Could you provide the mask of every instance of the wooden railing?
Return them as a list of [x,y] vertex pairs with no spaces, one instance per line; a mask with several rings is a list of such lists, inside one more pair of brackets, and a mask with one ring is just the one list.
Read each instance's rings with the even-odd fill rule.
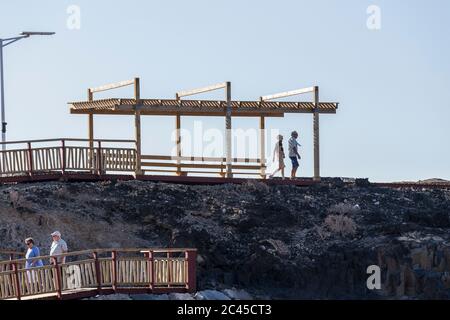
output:
[[[178,175],[186,175],[191,173],[198,174],[215,174],[225,178],[226,170],[226,158],[216,157],[189,157],[183,156],[179,157],[175,156],[143,155],[141,157],[142,160],[141,165],[143,172],[157,172],[174,173]],[[232,158],[232,171],[234,175],[257,175],[263,178],[266,176],[266,166],[260,159],[244,158]]]
[[[26,141],[15,141],[3,143],[8,145],[8,150],[0,151],[0,177],[10,181],[12,177],[34,177],[53,173],[80,172],[101,175],[109,173],[122,173],[127,172],[131,174],[160,173],[170,173],[182,176],[190,174],[215,175],[225,177],[226,171],[226,158],[218,157],[202,157],[143,155],[139,158],[141,171],[137,170],[137,154],[134,140],[100,140],[96,139],[91,142],[87,139],[80,139],[62,138],[60,139],[53,139]],[[232,158],[232,169],[233,175],[242,175],[266,177],[266,167],[265,160],[254,158]],[[124,144],[129,146],[117,147]]]
[[[89,146],[71,145],[75,142],[79,144],[83,143],[88,144],[89,140],[85,139],[55,139],[24,141],[15,141],[4,143],[10,145],[14,145],[14,148],[4,151],[0,151],[0,173],[3,177],[8,176],[27,175],[31,176],[44,173],[72,171],[82,171],[100,174],[108,172],[121,172],[125,171],[134,172],[136,165],[136,155],[135,148],[127,147],[129,148],[109,147],[105,146],[106,143],[119,144],[125,143],[130,144],[134,143],[134,140],[94,140],[94,145]],[[51,144],[51,146],[40,147],[35,145],[43,144],[41,143]]]
[[[52,262],[41,267],[26,269],[24,266],[26,259],[13,260],[0,262],[3,271],[0,271],[0,299],[20,299],[30,298],[34,299],[55,297],[60,299],[69,298],[75,298],[81,295],[88,296],[118,292],[124,293],[143,292],[161,293],[166,292],[194,292],[196,288],[196,249],[96,249],[92,250],[74,252],[57,256],[45,256],[32,259],[39,259]],[[66,257],[66,263],[58,263],[62,257]]]

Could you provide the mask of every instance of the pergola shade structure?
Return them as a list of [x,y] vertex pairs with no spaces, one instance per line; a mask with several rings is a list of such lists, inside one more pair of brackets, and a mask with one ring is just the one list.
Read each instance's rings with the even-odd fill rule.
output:
[[[189,173],[217,173],[224,177],[231,177],[235,174],[258,174],[264,179],[266,175],[265,144],[265,117],[282,117],[288,113],[295,113],[312,114],[314,123],[314,180],[320,180],[319,139],[319,114],[335,114],[338,107],[338,102],[319,102],[319,87],[316,86],[262,97],[254,101],[240,101],[231,99],[231,83],[227,82],[203,88],[179,92],[175,95],[175,99],[140,99],[140,82],[139,77],[131,80],[88,89],[88,101],[69,102],[71,114],[85,114],[89,116],[89,128],[88,137],[93,148],[94,132],[93,115],[135,115],[136,163],[136,176],[150,172],[173,172],[179,175],[185,175]],[[226,154],[223,158],[205,157],[195,159],[190,156],[182,156],[180,131],[181,123],[181,116],[225,116],[227,136],[226,143]],[[176,116],[175,126],[177,134],[177,157],[141,155],[141,124],[140,119],[141,115]],[[231,119],[233,117],[256,117],[260,119],[260,151],[258,159],[247,159],[233,158],[231,154]],[[112,89],[134,84],[135,98],[116,98],[93,100],[93,93]],[[221,89],[225,89],[225,100],[210,100],[184,99],[184,97]],[[313,93],[313,100],[309,102],[291,101],[273,101],[273,100],[307,93]],[[200,169],[209,169],[209,172],[197,171]],[[234,169],[247,170],[244,172],[238,172]],[[147,160],[158,161],[160,162],[151,162]]]
[[[214,100],[187,100],[165,99],[141,99],[139,107],[142,115],[177,115],[177,114],[189,116],[225,116],[226,112],[226,101]],[[238,101],[232,101],[232,116],[241,116],[257,117],[261,116],[276,117],[281,117],[286,113],[315,113],[315,104],[312,102],[294,102]],[[134,115],[137,102],[135,99],[123,98],[113,98],[90,101],[72,102],[70,104],[72,114],[105,114],[128,115]],[[338,103],[330,102],[319,102],[318,113],[335,114],[338,107]]]

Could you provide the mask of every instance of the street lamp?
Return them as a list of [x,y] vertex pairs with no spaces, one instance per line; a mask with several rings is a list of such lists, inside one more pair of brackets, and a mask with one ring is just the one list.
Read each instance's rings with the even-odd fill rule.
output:
[[54,32],[35,32],[23,31],[19,36],[5,39],[0,38],[0,83],[1,105],[1,115],[2,129],[1,127],[2,135],[2,150],[4,151],[6,148],[5,141],[6,143],[6,125],[7,125],[5,117],[4,91],[4,83],[3,60],[3,48],[10,44],[22,39],[27,38],[31,36],[38,35],[54,35]]

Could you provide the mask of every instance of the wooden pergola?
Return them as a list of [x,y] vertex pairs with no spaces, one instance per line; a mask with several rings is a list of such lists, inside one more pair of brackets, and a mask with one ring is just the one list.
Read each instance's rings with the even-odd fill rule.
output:
[[[90,149],[94,148],[94,115],[134,115],[135,123],[136,158],[135,175],[143,175],[142,166],[151,164],[155,166],[168,167],[176,167],[178,176],[182,174],[181,167],[198,168],[218,168],[217,165],[198,164],[184,165],[180,162],[184,160],[193,161],[192,157],[182,156],[180,130],[182,116],[225,116],[226,140],[226,158],[202,158],[203,161],[225,161],[226,174],[222,170],[222,176],[233,177],[233,169],[258,169],[258,174],[265,178],[265,117],[282,117],[287,113],[304,113],[313,115],[314,169],[314,180],[320,180],[319,114],[335,114],[338,107],[338,102],[319,102],[319,87],[315,86],[261,97],[254,101],[237,101],[231,99],[231,82],[226,82],[193,90],[176,92],[174,99],[141,99],[140,92],[140,78],[88,89],[88,101],[69,102],[71,114],[87,114],[89,119],[88,134]],[[155,156],[146,156],[141,154],[141,117],[147,115],[176,116],[176,147],[177,157]],[[237,117],[256,117],[260,119],[259,159],[244,159],[232,158],[231,138],[232,116]],[[94,100],[94,93],[119,88],[134,85],[134,98],[118,98]],[[190,100],[182,98],[207,92],[215,90],[225,90],[225,100]],[[282,98],[305,94],[313,92],[313,100],[308,102],[292,101],[273,101]],[[142,162],[150,159],[165,160],[176,160],[177,164]],[[233,162],[243,162],[247,165],[234,165]],[[257,163],[257,166],[250,166],[251,162]]]

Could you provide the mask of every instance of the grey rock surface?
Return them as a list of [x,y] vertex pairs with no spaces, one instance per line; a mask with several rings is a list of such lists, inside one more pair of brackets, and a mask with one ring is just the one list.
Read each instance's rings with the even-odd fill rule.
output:
[[194,298],[197,300],[230,300],[230,298],[228,296],[221,292],[216,290],[203,290],[205,291],[200,291],[196,293]]
[[[116,247],[195,247],[199,252],[197,277],[199,291],[214,290],[219,292],[233,287],[246,290],[252,297],[293,298],[367,298],[371,299],[388,298],[437,299],[450,298],[450,190],[402,188],[392,189],[373,186],[367,180],[357,180],[353,183],[345,184],[339,179],[325,179],[322,183],[310,187],[272,186],[250,181],[242,185],[220,185],[216,186],[180,185],[138,181],[84,182],[73,183],[61,182],[34,183],[0,186],[0,247],[24,251],[23,239],[32,236],[44,255],[49,253],[50,233],[59,229],[71,250]],[[368,265],[379,265],[382,271],[382,291],[369,291],[366,286]]]

